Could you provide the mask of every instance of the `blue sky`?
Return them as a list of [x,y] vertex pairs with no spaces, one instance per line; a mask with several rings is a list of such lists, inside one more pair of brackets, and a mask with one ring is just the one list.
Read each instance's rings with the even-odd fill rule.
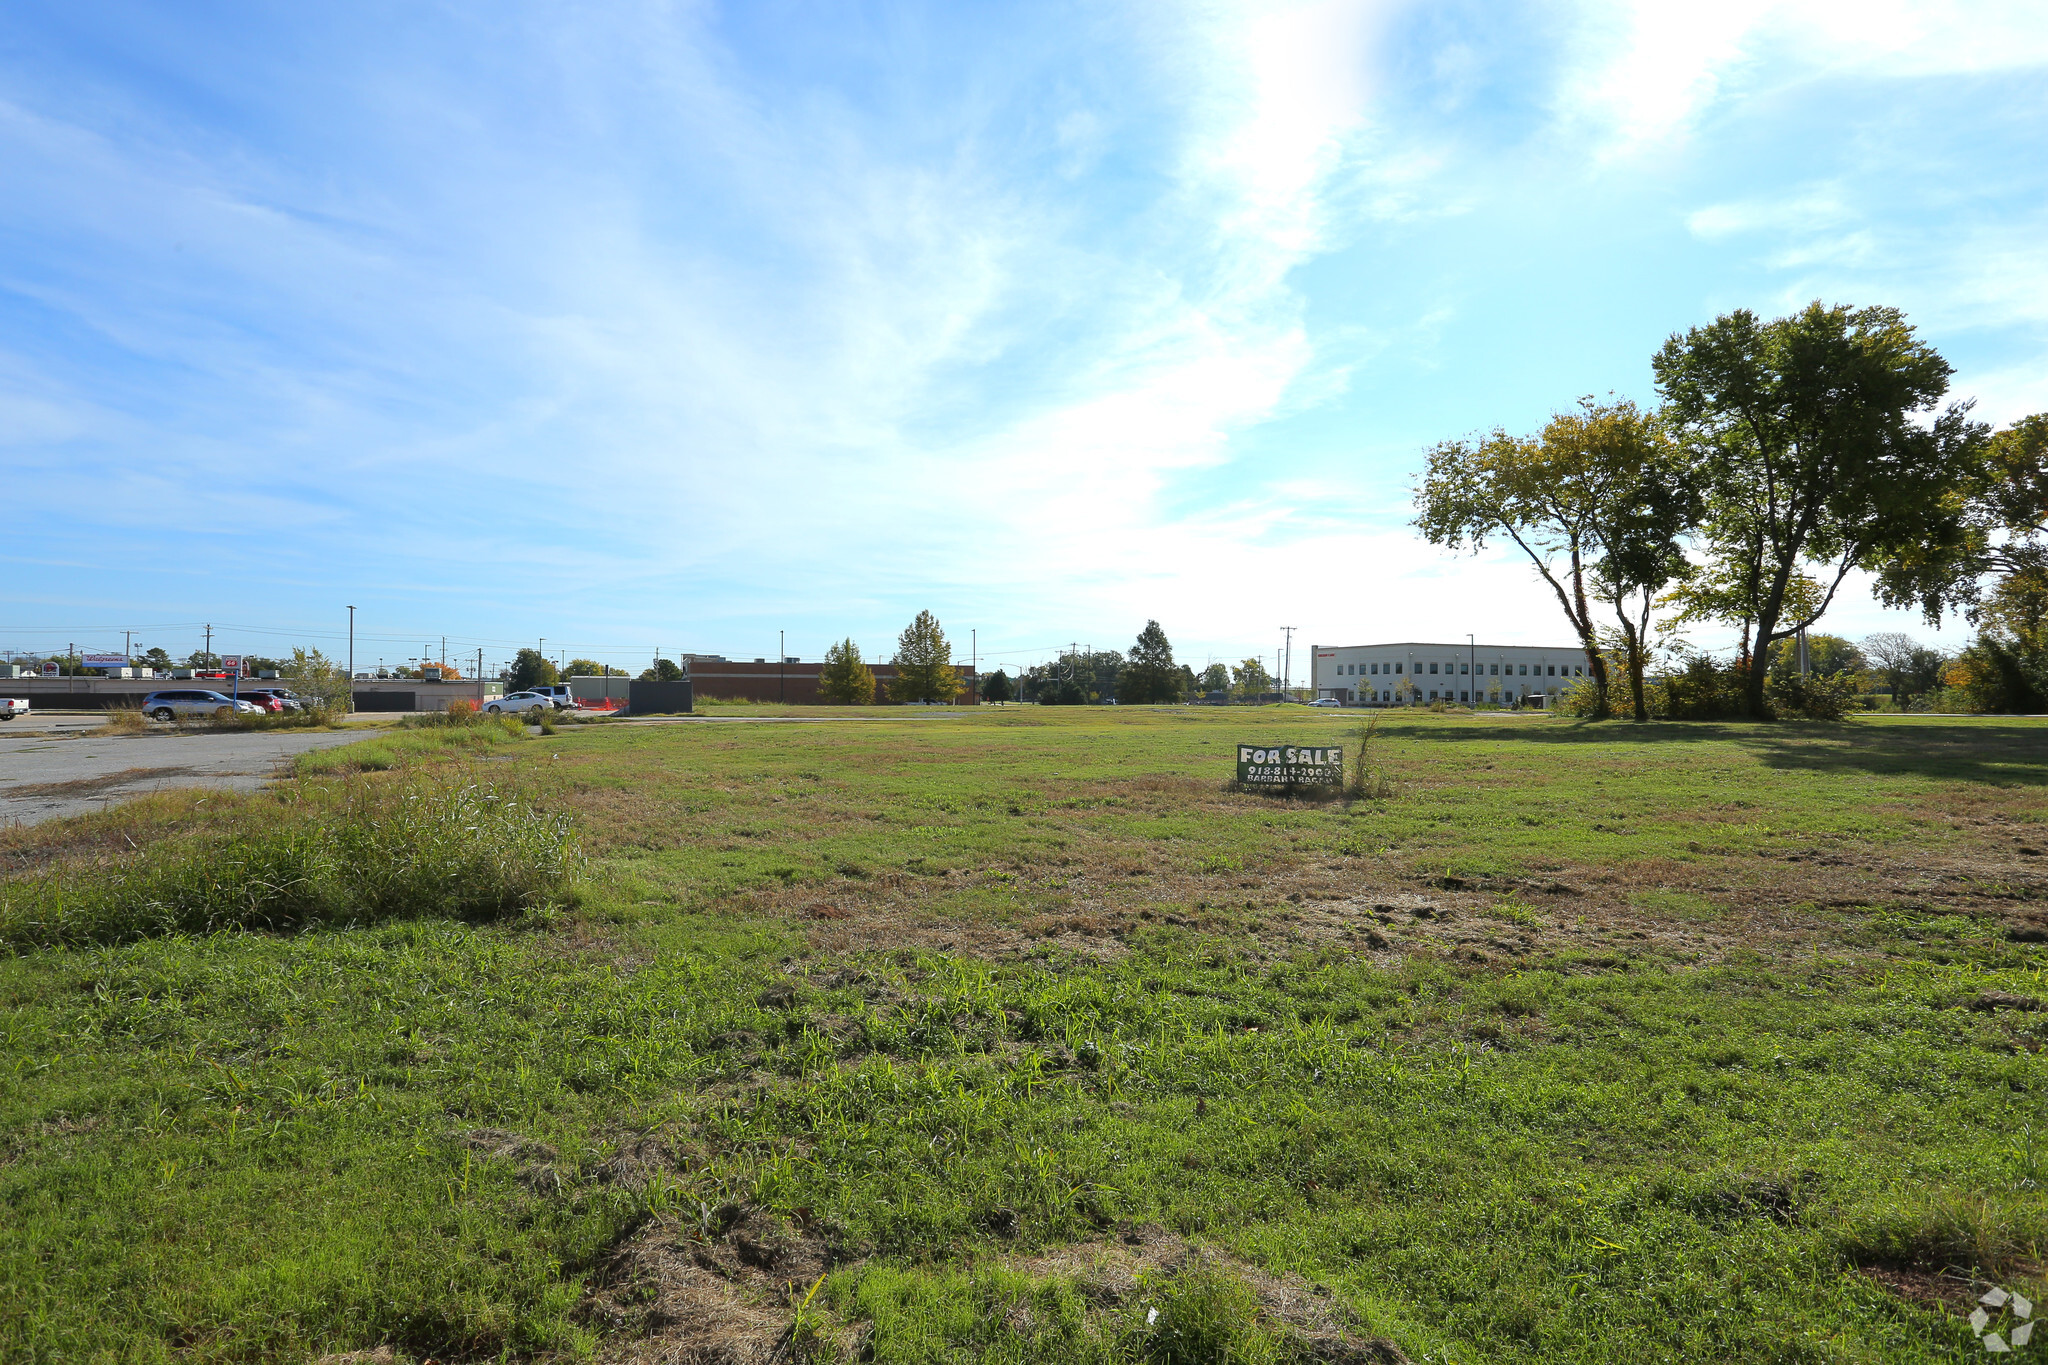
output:
[[[1121,648],[1153,616],[1196,665],[1301,641],[1568,638],[1530,570],[1503,556],[1449,557],[1406,530],[1408,488],[1427,444],[1486,427],[1530,428],[1586,392],[1651,398],[1648,357],[1666,335],[1736,306],[1783,313],[1811,299],[1900,305],[1957,367],[1956,389],[1995,422],[2048,408],[2048,7],[2017,4],[830,4],[120,4],[11,6],[0,20],[0,579],[0,648],[197,646],[202,621],[228,650],[333,644],[357,604],[360,660],[438,649],[496,661],[527,640],[637,669],[653,650],[803,655],[847,633],[878,654],[920,607],[1004,664],[1070,640]],[[1828,621],[1846,634],[1917,625],[1856,591]]]

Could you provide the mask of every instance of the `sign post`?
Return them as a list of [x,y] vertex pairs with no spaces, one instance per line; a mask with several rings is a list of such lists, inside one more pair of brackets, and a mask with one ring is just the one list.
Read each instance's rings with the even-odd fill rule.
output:
[[231,700],[236,703],[235,709],[239,712],[239,682],[243,661],[242,656],[221,656],[220,662],[223,669],[228,673],[231,680]]
[[1282,788],[1305,787],[1341,787],[1345,779],[1342,746],[1314,746],[1239,744],[1237,748],[1237,781],[1240,786]]

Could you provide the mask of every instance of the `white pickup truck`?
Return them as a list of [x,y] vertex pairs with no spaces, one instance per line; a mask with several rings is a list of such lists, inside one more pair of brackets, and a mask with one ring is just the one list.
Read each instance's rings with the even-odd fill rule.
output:
[[25,716],[29,714],[31,707],[28,699],[14,698],[0,698],[0,721],[11,720],[18,716]]

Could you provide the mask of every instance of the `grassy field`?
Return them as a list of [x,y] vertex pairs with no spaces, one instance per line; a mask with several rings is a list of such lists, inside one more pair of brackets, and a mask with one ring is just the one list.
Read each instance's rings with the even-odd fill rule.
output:
[[[1991,1282],[2037,1291],[2047,1230],[2048,728],[2031,722],[1868,719],[1837,726],[1586,725],[1541,717],[1401,717],[1379,735],[1390,799],[1309,804],[1228,790],[1235,742],[1356,743],[1357,717],[1286,710],[875,712],[849,719],[724,707],[713,720],[572,726],[546,737],[422,730],[306,757],[301,776],[262,796],[168,797],[0,836],[14,878],[0,996],[0,1358],[39,1361],[304,1359],[389,1345],[400,1359],[1043,1361],[1922,1361],[1983,1355],[1963,1312]],[[190,919],[63,939],[50,925],[106,923],[114,891],[281,827],[348,844],[335,812],[482,786],[573,827],[587,871],[543,898],[470,897],[459,914],[323,912],[297,929],[192,931]]]

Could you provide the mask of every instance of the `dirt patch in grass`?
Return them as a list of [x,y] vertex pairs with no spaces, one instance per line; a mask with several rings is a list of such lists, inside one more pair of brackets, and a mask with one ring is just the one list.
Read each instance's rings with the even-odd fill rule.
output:
[[[1539,877],[1470,877],[1412,872],[1358,861],[1216,875],[1127,868],[1119,859],[1059,868],[885,876],[755,889],[731,907],[796,922],[822,954],[899,945],[997,959],[1055,950],[1109,959],[1121,956],[1131,935],[1164,926],[1250,940],[1266,956],[1331,946],[1390,958],[1426,952],[1469,962],[1525,963],[1548,958],[1650,958],[1683,963],[1714,963],[1736,954],[1790,959],[1823,944],[1842,947],[1845,916],[1881,911],[1917,917],[1960,916],[2017,942],[2048,942],[2048,882],[2026,861],[1921,853],[1903,860],[1866,859],[1861,866],[1734,858],[1708,865],[1668,860],[1618,868],[1567,867]],[[1015,905],[993,914],[968,904],[974,893],[1000,890]]]
[[56,797],[82,796],[148,781],[197,775],[199,770],[185,765],[153,768],[137,767],[91,777],[58,782],[34,784],[19,784],[0,788],[0,797],[14,798],[51,796]]
[[726,1203],[690,1218],[671,1215],[651,1220],[623,1242],[600,1269],[584,1302],[584,1316],[609,1337],[601,1360],[646,1365],[750,1365],[787,1358],[795,1309],[819,1278],[836,1265],[855,1258],[849,1249],[834,1242],[830,1227],[785,1220],[761,1210]]
[[1920,1307],[1949,1312],[1959,1317],[1968,1316],[1982,1290],[1971,1282],[1952,1276],[1906,1269],[1873,1266],[1856,1268],[1856,1273],[1900,1299]]
[[[859,1260],[859,1252],[836,1239],[831,1226],[728,1204],[689,1217],[667,1216],[646,1223],[619,1246],[594,1279],[582,1312],[609,1339],[600,1359],[624,1365],[747,1365],[790,1359],[797,1314],[824,1275]],[[1057,1280],[1073,1284],[1094,1313],[1142,1312],[1148,1295],[1156,1298],[1172,1279],[1199,1268],[1220,1271],[1249,1286],[1266,1321],[1286,1330],[1300,1365],[1404,1365],[1409,1359],[1391,1342],[1368,1332],[1325,1287],[1293,1276],[1275,1276],[1214,1248],[1196,1246],[1161,1228],[1132,1226],[1106,1237],[1027,1255],[994,1258],[1003,1268],[1038,1281]],[[808,1353],[862,1359],[868,1325],[822,1322],[806,1345]],[[1019,1337],[1030,1334],[1032,1305],[1023,1299],[1011,1303],[1005,1323]],[[825,1311],[821,1303],[811,1309],[816,1324]]]
[[1005,1261],[1008,1267],[1039,1280],[1057,1278],[1074,1282],[1089,1300],[1103,1307],[1120,1307],[1138,1299],[1165,1279],[1201,1266],[1216,1268],[1247,1284],[1256,1296],[1263,1315],[1288,1329],[1296,1348],[1292,1360],[1323,1365],[1405,1365],[1409,1358],[1392,1342],[1371,1334],[1336,1301],[1329,1287],[1292,1276],[1275,1276],[1215,1248],[1191,1244],[1169,1231],[1149,1226],[1127,1228],[1113,1236],[1056,1248],[1035,1256]]

